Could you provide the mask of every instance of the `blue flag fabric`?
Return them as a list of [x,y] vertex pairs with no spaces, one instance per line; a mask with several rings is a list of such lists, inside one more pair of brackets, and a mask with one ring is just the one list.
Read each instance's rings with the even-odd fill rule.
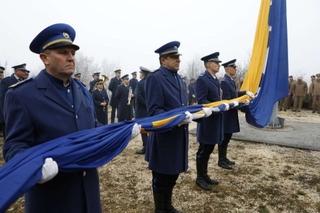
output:
[[264,127],[269,123],[274,104],[279,100],[287,96],[288,94],[288,53],[287,30],[286,7],[286,0],[277,0],[272,2],[269,15],[269,26],[270,26],[268,46],[268,53],[265,70],[260,83],[260,90],[257,97],[252,102],[249,106],[246,115],[246,121],[250,124],[260,128]]
[[[47,142],[30,148],[22,152],[17,154],[8,162],[0,168],[0,212],[4,212],[14,201],[26,192],[33,186],[38,183],[42,176],[41,171],[44,160],[48,157],[52,157],[57,163],[59,167],[59,171],[73,171],[99,167],[109,162],[126,148],[132,136],[132,130],[135,124],[140,124],[145,131],[167,131],[183,122],[186,118],[185,112],[196,113],[203,109],[203,105],[192,105],[194,106],[181,107],[155,116],[138,119],[131,121],[108,125],[76,132]],[[161,126],[155,126],[154,122],[163,120],[170,118],[168,122]],[[217,109],[222,111],[226,110],[225,104],[220,104]],[[237,107],[230,103],[230,108]]]

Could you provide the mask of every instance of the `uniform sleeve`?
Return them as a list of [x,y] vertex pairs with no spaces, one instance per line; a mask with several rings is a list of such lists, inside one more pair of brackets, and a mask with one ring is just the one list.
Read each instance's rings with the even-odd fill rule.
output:
[[164,98],[162,87],[160,82],[153,73],[152,76],[151,74],[147,79],[145,85],[146,104],[147,106],[148,114],[151,116],[165,112],[164,105],[165,101],[164,100],[165,96]]
[[135,96],[138,102],[142,104],[143,105],[145,105],[144,90],[143,92],[144,87],[144,84],[140,83],[139,82],[135,90]]
[[108,88],[112,93],[113,91],[114,85],[114,81],[112,78],[108,87]]
[[228,90],[228,85],[226,81],[221,81],[222,97],[223,100],[227,100],[232,99],[232,96],[229,89]]
[[96,91],[95,90],[92,94],[93,101],[95,106],[97,107],[100,106],[101,100],[100,102],[99,97]]
[[208,93],[208,89],[206,85],[206,83],[203,78],[199,77],[197,80],[196,85],[196,96],[199,104],[203,104],[210,103],[207,99]]
[[30,147],[34,141],[34,137],[33,133],[34,131],[32,121],[29,115],[28,111],[25,106],[20,103],[18,96],[13,90],[9,90],[6,96],[4,107],[5,126],[6,138],[3,149],[3,154],[6,161],[10,160],[13,156],[22,151]]
[[3,113],[4,102],[5,96],[6,93],[8,88],[8,84],[7,84],[6,80],[2,80],[0,84],[0,102],[1,106],[0,106],[2,110],[1,109],[1,113]]

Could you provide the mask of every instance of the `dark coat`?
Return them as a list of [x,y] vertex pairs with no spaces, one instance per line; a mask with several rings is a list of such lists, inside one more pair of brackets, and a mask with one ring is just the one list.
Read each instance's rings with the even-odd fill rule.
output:
[[190,105],[194,103],[196,103],[197,100],[196,97],[195,85],[196,87],[195,83],[191,83],[190,85],[189,83],[188,90],[188,95],[189,105]]
[[[219,113],[214,113],[209,117],[201,119],[198,124],[197,129],[197,139],[199,143],[208,144],[220,144],[223,139],[223,113],[217,112]],[[196,86],[196,94],[199,104],[204,104],[222,100],[221,99],[221,89],[219,80],[214,78],[207,70],[197,79]]]
[[[73,105],[69,104],[59,91],[58,87],[54,83],[51,76],[43,69],[35,79],[28,80],[8,91],[4,106],[4,111],[7,137],[4,146],[4,156],[7,161],[11,159],[14,155],[26,149],[64,135],[78,131],[95,127],[94,108],[90,94],[78,80],[71,80],[71,89],[73,97]],[[49,212],[63,212],[67,213],[90,212],[94,213],[101,212],[99,192],[99,183],[97,169],[88,169],[83,171],[73,172],[59,172],[57,176],[46,183],[34,186],[30,191],[26,193],[26,202],[25,204],[26,212],[38,213]]]
[[15,77],[13,73],[12,75],[5,78],[1,80],[0,87],[0,121],[1,123],[4,122],[3,112],[3,108],[4,104],[5,96],[9,87],[14,84],[18,82],[18,81]]
[[[106,90],[104,89],[101,91],[100,91],[97,89],[93,91],[92,95],[95,107],[96,116],[99,123],[100,122],[102,124],[108,124],[108,118],[107,120],[108,112],[108,108],[107,108],[109,100]],[[104,102],[108,103],[107,104],[106,106],[101,106],[100,104]]]
[[[183,126],[173,128],[169,131],[161,133],[152,133],[146,147],[146,159],[149,163],[149,168],[156,172],[164,174],[178,174],[187,170],[188,166],[188,125],[181,125]],[[178,74],[161,66],[158,70],[148,76],[145,87],[147,109],[150,116],[159,114],[179,107],[187,105],[187,87]]]
[[130,79],[129,84],[129,85],[132,89],[132,91],[136,91],[135,90],[137,86],[139,81],[137,79],[134,78]]
[[145,95],[145,84],[146,80],[144,79],[143,79],[139,81],[137,86],[135,90],[135,117],[138,118],[147,117],[148,115],[146,104]]
[[[224,112],[224,133],[232,133],[239,132],[240,130],[239,125],[238,114],[238,110],[236,109],[231,109],[231,110]],[[222,99],[227,100],[233,99],[238,97],[238,95],[241,95],[245,93],[238,94],[234,80],[232,80],[230,76],[226,75],[225,75],[223,79],[221,81],[221,88],[223,92]]]
[[92,93],[93,93],[93,92],[95,88],[95,86],[97,82],[97,80],[92,80],[91,82],[90,80],[89,87],[89,92]]
[[115,97],[116,91],[118,87],[121,83],[121,79],[117,79],[117,77],[115,77],[111,79],[109,84],[108,88],[112,93],[111,99],[110,101],[110,105],[113,107],[117,107],[118,103],[118,101]]
[[119,85],[117,89],[114,97],[118,100],[117,112],[118,120],[119,122],[132,119],[132,113],[131,104],[128,105],[129,89],[132,89],[128,86],[124,86],[122,83],[121,85]]

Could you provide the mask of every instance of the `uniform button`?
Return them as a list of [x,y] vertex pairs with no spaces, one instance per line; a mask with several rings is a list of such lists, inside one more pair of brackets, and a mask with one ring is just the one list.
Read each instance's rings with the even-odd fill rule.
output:
[[76,115],[75,118],[78,119],[78,115]]
[[184,106],[184,104],[181,105]]
[[72,108],[74,108],[74,105],[71,105]]
[[86,175],[86,171],[83,171],[83,177],[87,176]]
[[70,89],[67,89],[67,92],[70,93]]

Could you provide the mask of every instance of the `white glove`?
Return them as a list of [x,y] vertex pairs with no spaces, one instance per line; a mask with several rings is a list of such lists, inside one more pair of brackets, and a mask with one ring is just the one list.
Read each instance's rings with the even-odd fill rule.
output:
[[58,166],[56,162],[50,157],[48,158],[46,158],[44,163],[42,167],[42,177],[40,181],[38,183],[42,184],[50,180],[55,177],[58,173]]
[[141,130],[141,125],[140,125],[137,123],[135,123],[132,129],[131,139],[132,137],[132,139],[138,135],[140,134]]
[[255,95],[250,91],[246,91],[246,95],[247,95],[252,98],[255,98]]
[[208,117],[212,115],[212,109],[210,108],[205,107],[203,108],[202,109],[205,115],[205,117]]
[[230,107],[229,104],[225,103],[225,105],[224,103],[225,107],[224,111],[228,111]]
[[193,119],[193,115],[188,111],[186,111],[185,114],[186,114],[186,118],[181,122],[179,126],[186,124],[187,124],[191,123]]
[[231,102],[233,103],[234,107],[236,107],[240,104],[238,103],[240,102],[236,101]]

